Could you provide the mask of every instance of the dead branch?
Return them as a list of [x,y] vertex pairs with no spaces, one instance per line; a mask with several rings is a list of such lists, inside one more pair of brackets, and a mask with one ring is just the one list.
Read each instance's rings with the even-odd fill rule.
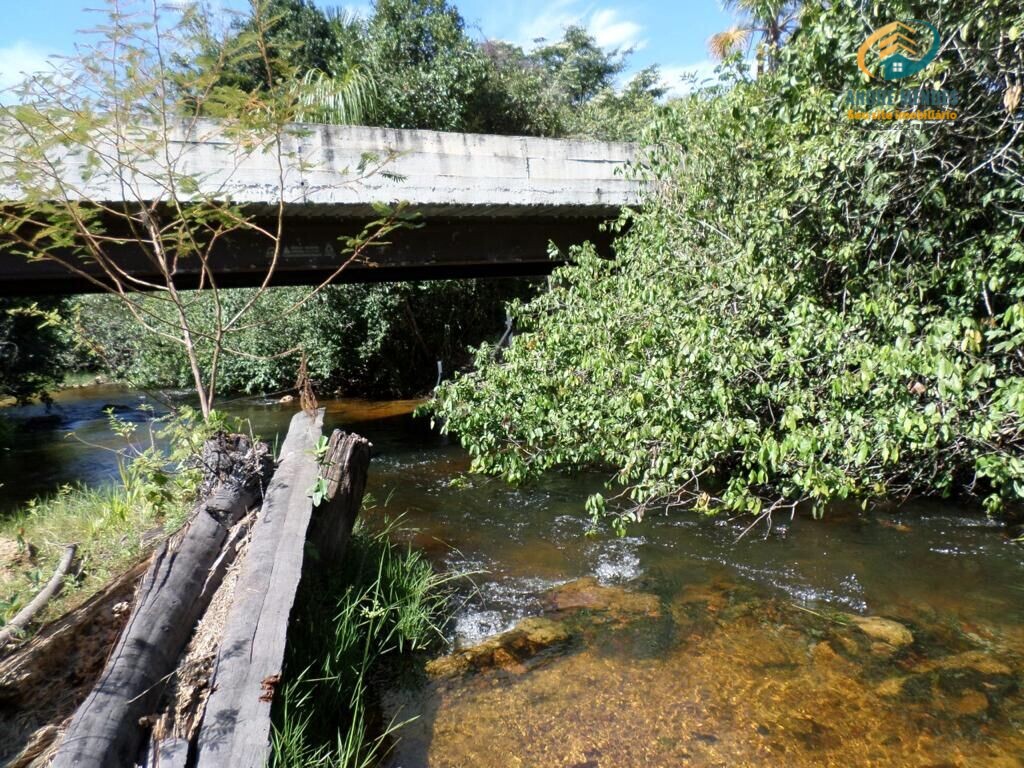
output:
[[0,650],[16,639],[34,618],[60,590],[64,579],[73,561],[77,547],[74,543],[67,546],[61,559],[48,583],[0,632]]

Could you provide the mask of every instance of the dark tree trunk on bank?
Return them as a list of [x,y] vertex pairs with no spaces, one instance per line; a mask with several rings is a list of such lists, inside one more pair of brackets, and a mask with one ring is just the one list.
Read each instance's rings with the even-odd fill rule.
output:
[[344,554],[356,518],[361,506],[367,480],[372,444],[364,438],[356,434],[348,434],[336,429],[331,435],[325,465],[324,475],[328,482],[328,497],[314,512],[310,529],[309,540],[316,550],[321,563],[329,567],[339,561]]
[[109,768],[134,764],[143,734],[140,720],[154,711],[168,675],[175,669],[179,657],[215,588],[210,579],[223,577],[223,570],[215,567],[230,528],[259,501],[266,446],[253,446],[243,437],[221,436],[203,455],[209,469],[208,484],[217,483],[216,490],[198,506],[187,526],[158,549],[142,582],[132,614],[97,684],[73,717],[52,765],[56,768]]

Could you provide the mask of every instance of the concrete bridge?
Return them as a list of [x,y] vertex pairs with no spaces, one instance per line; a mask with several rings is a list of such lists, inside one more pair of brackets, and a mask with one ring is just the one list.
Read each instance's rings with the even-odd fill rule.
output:
[[[606,251],[611,238],[599,231],[600,223],[617,215],[622,207],[639,203],[641,185],[622,174],[625,165],[635,157],[636,148],[629,144],[341,126],[309,125],[285,138],[283,175],[277,164],[280,154],[248,153],[240,156],[235,145],[223,139],[216,122],[201,120],[195,128],[174,136],[175,166],[180,172],[200,174],[203,195],[229,197],[260,220],[272,221],[278,201],[284,201],[283,249],[274,284],[314,284],[334,271],[339,263],[338,237],[356,235],[375,215],[370,203],[406,201],[422,218],[423,227],[394,233],[385,247],[373,249],[371,263],[354,263],[341,274],[340,282],[375,282],[424,279],[548,274],[555,264],[547,255],[549,241],[562,249],[589,239]],[[33,262],[0,252],[0,295],[90,292],[97,288],[52,262]],[[220,287],[256,285],[264,278],[270,251],[266,238],[238,232],[227,238],[214,257]],[[119,179],[97,177],[79,185],[81,197],[117,204],[124,198]],[[153,279],[156,271],[138,249],[125,248],[117,263],[133,275]],[[161,200],[168,196],[160,184],[139,175],[136,199]],[[382,171],[353,182],[354,171],[370,153],[384,161]],[[197,274],[179,266],[181,288],[196,284]],[[76,175],[75,156],[65,156],[66,172]],[[17,190],[0,189],[0,199],[17,200]]]

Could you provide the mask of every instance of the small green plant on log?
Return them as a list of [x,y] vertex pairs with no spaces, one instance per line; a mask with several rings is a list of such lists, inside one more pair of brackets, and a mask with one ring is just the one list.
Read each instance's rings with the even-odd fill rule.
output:
[[[108,20],[78,52],[48,73],[31,76],[17,91],[17,103],[0,111],[0,188],[9,202],[0,204],[0,248],[25,259],[53,262],[121,303],[141,331],[183,348],[202,415],[211,416],[223,359],[244,353],[232,340],[267,323],[264,301],[283,257],[285,207],[295,194],[289,174],[306,167],[298,153],[296,120],[309,112],[310,88],[289,58],[289,46],[266,44],[276,22],[265,0],[252,0],[252,22],[240,32],[222,30],[198,2],[178,11],[140,0],[108,0]],[[275,312],[275,320],[296,314],[344,270],[408,220],[401,208],[376,207],[378,217],[357,236],[342,239],[336,271]],[[217,255],[231,238],[243,238],[264,253],[267,265],[256,290],[238,305],[227,301],[221,287]],[[254,158],[270,169],[264,206],[248,206],[233,202],[234,175],[244,162]],[[216,173],[198,167],[188,148],[212,140],[233,167]],[[390,158],[365,156],[343,183],[355,184],[384,170]],[[229,76],[240,60],[253,58],[266,77],[252,85],[239,85]],[[147,279],[128,269],[128,262],[144,265]],[[325,83],[317,81],[315,91],[322,99]]]
[[319,507],[329,493],[329,480],[325,475],[329,462],[328,456],[329,446],[329,439],[321,434],[312,452],[319,470],[318,476],[309,491],[314,507]]

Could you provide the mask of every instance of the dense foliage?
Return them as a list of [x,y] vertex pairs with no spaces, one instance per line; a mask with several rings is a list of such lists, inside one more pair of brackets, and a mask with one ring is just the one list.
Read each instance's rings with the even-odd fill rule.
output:
[[[286,67],[292,67],[301,74],[314,69],[329,75],[341,75],[350,69],[353,63],[345,32],[349,20],[337,13],[329,17],[317,8],[311,0],[264,0],[252,4],[250,14],[235,22],[235,33],[225,47],[241,45],[249,55],[235,57],[221,78],[230,80],[232,76],[244,82],[244,87],[251,88],[258,84],[267,87],[269,78],[288,74]],[[269,61],[285,65],[268,70],[257,48],[261,42],[269,48]]]
[[[868,8],[850,0],[804,9],[800,28],[778,54],[775,72],[678,103],[652,128],[650,158],[639,171],[650,183],[645,209],[623,215],[615,262],[598,259],[589,247],[578,250],[576,265],[559,270],[548,293],[516,310],[522,331],[498,363],[482,348],[475,371],[444,387],[435,406],[447,429],[460,433],[478,468],[519,482],[552,467],[609,466],[626,505],[616,504],[619,524],[655,506],[744,511],[766,516],[803,500],[818,513],[830,499],[969,494],[995,512],[1024,498],[1024,422],[1024,245],[1020,241],[1024,180],[1019,162],[1021,124],[1019,73],[1024,71],[1024,12],[1019,5],[992,0],[936,4],[897,2]],[[868,33],[893,18],[929,19],[943,34],[942,55],[910,87],[916,94],[954,88],[961,94],[956,122],[847,120],[842,91],[873,86],[856,69],[856,50]],[[606,508],[603,496],[587,504],[595,514]]]
[[[560,40],[542,41],[531,51],[503,41],[476,41],[468,34],[464,20],[455,5],[444,0],[377,0],[366,19],[339,11],[321,11],[309,0],[263,0],[254,4],[252,12],[236,24],[237,36],[221,46],[231,51],[257,32],[270,43],[277,58],[296,70],[323,73],[338,88],[358,81],[360,102],[366,101],[356,121],[390,127],[544,136],[577,135],[604,138],[635,138],[641,125],[658,109],[657,99],[664,93],[656,68],[641,71],[622,89],[616,87],[615,78],[625,69],[628,51],[604,50],[584,28],[570,25]],[[231,66],[224,79],[248,87],[269,80],[272,74],[263,71],[255,49]],[[210,61],[219,60],[211,50]]]
[[[446,374],[467,362],[469,348],[500,334],[505,322],[505,301],[512,296],[526,296],[532,284],[524,280],[483,280],[369,285],[329,286],[297,312],[285,314],[304,289],[282,288],[269,291],[259,301],[256,311],[273,321],[237,335],[231,342],[236,353],[223,360],[219,384],[224,391],[239,393],[268,393],[289,390],[295,385],[299,349],[307,354],[310,374],[318,391],[383,396],[419,394],[430,390],[436,382],[438,360]],[[139,387],[189,387],[189,361],[177,346],[158,337],[135,333],[128,313],[109,297],[97,296],[78,299],[80,334],[93,341],[98,363],[121,379]],[[195,328],[207,328],[215,306],[200,296],[188,309]],[[252,298],[253,290],[223,291],[222,308],[228,311]],[[168,312],[167,308],[149,298],[137,298],[147,313]],[[211,353],[210,343],[199,341],[199,353],[205,362]]]
[[368,23],[364,54],[378,79],[380,100],[376,113],[376,122],[393,127],[430,128],[441,130],[464,130],[470,118],[469,109],[473,94],[483,76],[484,60],[478,55],[474,44],[465,33],[463,20],[455,8],[443,0],[379,0]]
[[12,398],[21,404],[37,396],[46,396],[46,389],[61,381],[71,357],[69,343],[59,327],[57,312],[63,307],[64,301],[52,297],[35,301],[0,299],[0,399]]

